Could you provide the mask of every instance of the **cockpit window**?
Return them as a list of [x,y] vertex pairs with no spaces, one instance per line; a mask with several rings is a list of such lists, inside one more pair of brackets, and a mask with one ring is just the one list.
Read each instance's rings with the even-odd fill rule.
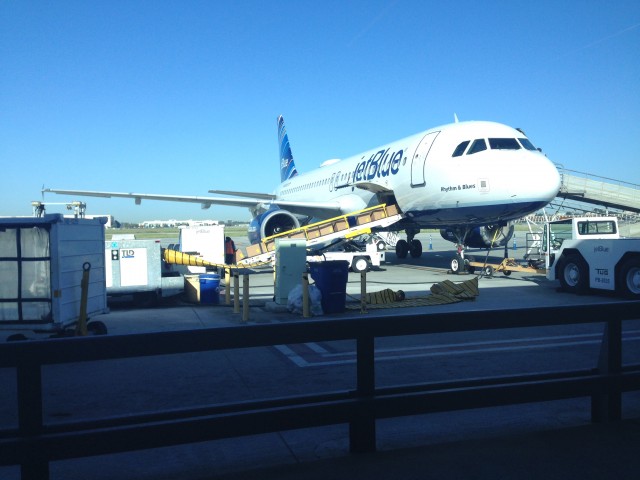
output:
[[490,148],[496,150],[517,150],[521,148],[520,145],[515,138],[489,138]]
[[467,153],[467,155],[469,155],[483,151],[487,149],[486,143],[484,139],[476,139],[471,146],[471,147]]
[[459,144],[454,151],[452,155],[452,157],[457,157],[462,155],[469,144],[471,142],[468,140]]
[[525,149],[530,150],[536,150],[536,147],[526,138],[518,138],[519,141]]

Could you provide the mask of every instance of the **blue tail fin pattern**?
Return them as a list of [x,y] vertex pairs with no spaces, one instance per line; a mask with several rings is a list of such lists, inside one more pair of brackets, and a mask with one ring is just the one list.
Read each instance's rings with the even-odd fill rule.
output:
[[288,136],[285,128],[283,116],[279,116],[277,121],[278,125],[278,134],[280,150],[280,165],[281,183],[297,175],[298,173],[295,166],[289,142]]

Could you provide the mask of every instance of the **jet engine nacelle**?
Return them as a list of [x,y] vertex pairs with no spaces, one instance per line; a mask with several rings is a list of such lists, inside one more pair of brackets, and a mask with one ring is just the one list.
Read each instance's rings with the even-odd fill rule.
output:
[[513,235],[514,229],[514,225],[510,224],[505,226],[493,225],[472,228],[465,237],[463,228],[449,228],[440,230],[441,236],[446,240],[456,243],[459,243],[464,237],[464,246],[471,248],[481,248],[502,247],[506,245]]
[[296,217],[288,211],[280,209],[271,209],[255,217],[249,224],[248,233],[249,240],[251,244],[259,243],[263,239],[270,236],[286,231],[300,227],[300,223]]

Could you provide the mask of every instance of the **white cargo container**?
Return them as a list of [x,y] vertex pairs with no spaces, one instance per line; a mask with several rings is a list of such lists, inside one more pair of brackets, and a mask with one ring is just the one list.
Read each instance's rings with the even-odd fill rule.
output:
[[57,332],[75,323],[80,315],[81,293],[81,283],[83,275],[83,266],[89,266],[89,282],[87,300],[87,317],[107,312],[104,253],[104,222],[99,219],[64,218],[61,214],[48,214],[41,217],[14,217],[0,218],[0,327],[4,330],[28,330],[42,332]]
[[174,270],[172,265],[165,263],[162,258],[162,248],[160,240],[111,240],[104,243],[104,252],[106,267],[106,282],[107,292],[109,296],[128,295],[133,295],[135,303],[148,303],[156,300],[169,292],[178,293],[184,289],[184,280],[178,271]]
[[[200,258],[211,263],[224,265],[225,243],[224,225],[211,225],[209,226],[199,226],[181,227],[179,237],[179,248],[181,252]],[[206,267],[187,266],[189,273],[205,273]]]
[[288,297],[291,290],[302,283],[302,275],[306,270],[306,261],[307,257],[306,244],[306,240],[276,239],[275,272],[275,281],[274,294],[275,303],[283,305],[287,305],[288,301]]

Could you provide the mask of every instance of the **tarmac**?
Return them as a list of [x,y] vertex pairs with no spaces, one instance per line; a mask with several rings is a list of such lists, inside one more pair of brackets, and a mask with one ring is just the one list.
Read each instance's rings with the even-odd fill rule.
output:
[[[584,415],[582,425],[565,426],[558,418],[546,418],[545,405],[533,404],[507,407],[505,418],[522,417],[521,422],[500,419],[500,408],[461,413],[456,412],[378,421],[378,452],[365,454],[350,454],[348,448],[348,431],[345,425],[226,440],[212,443],[212,449],[222,448],[223,454],[213,455],[211,468],[216,474],[206,474],[206,464],[199,463],[192,476],[170,476],[166,478],[205,479],[319,480],[332,479],[369,480],[399,478],[404,480],[419,479],[495,479],[499,478],[538,479],[633,479],[640,474],[640,415],[617,422],[594,424]],[[251,322],[291,321],[291,313],[274,314],[253,306]],[[486,287],[482,289],[483,302],[498,306],[504,288]],[[470,304],[455,304],[433,307],[444,310],[470,308]],[[118,477],[136,480],[165,478],[157,472],[155,476]],[[598,303],[608,298],[596,297],[583,297],[581,301]],[[638,407],[631,410],[634,415],[640,414],[639,395],[631,399]],[[409,296],[423,296],[422,291],[412,291]],[[227,317],[217,320],[228,325]],[[235,323],[240,321],[237,315],[230,320]],[[470,415],[481,420],[469,420]],[[357,289],[357,281],[351,288]]]
[[[575,414],[575,403],[567,402],[551,409],[545,404],[528,404],[465,412],[442,413],[377,421],[377,453],[349,454],[347,425],[342,425],[236,438],[123,454],[75,459],[51,464],[51,480],[99,479],[139,480],[182,479],[186,480],[241,479],[352,479],[485,479],[508,478],[531,479],[568,479],[637,478],[640,472],[640,395],[634,394],[625,398],[622,421],[598,424],[589,423],[587,398],[580,406],[587,413]],[[242,324],[242,317],[225,304],[222,293],[219,306],[190,305],[168,298],[162,308],[134,309],[125,301],[115,304],[109,314],[95,318],[106,323],[110,334],[216,327]],[[606,302],[612,299],[599,296],[569,296],[556,293],[555,287],[517,273],[508,278],[480,279],[480,295],[477,302],[429,307],[442,311],[471,308],[509,308],[504,298],[517,293],[518,306],[530,306]],[[468,280],[469,276],[453,277],[418,266],[398,270],[388,264],[383,272],[371,272],[369,291],[387,287],[405,290],[409,299],[424,296],[432,284],[447,278],[459,281]],[[285,322],[301,319],[281,308],[267,309],[267,305],[273,293],[270,274],[252,277],[252,299],[248,323]],[[19,467],[0,467],[0,480],[19,479]],[[356,274],[350,274],[348,294],[358,295],[360,287]],[[346,318],[353,313],[347,311],[335,318]]]

